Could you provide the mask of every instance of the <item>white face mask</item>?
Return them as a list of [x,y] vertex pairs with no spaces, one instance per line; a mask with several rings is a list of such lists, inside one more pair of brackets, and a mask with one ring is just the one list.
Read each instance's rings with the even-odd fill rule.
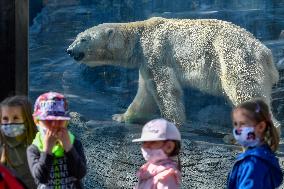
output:
[[25,126],[24,123],[12,123],[10,124],[2,124],[1,126],[1,130],[3,134],[9,137],[15,137],[23,134],[25,130]]
[[43,138],[45,136],[47,129],[41,126],[37,126],[37,128]]
[[237,142],[241,145],[245,147],[254,147],[260,144],[260,139],[257,137],[256,136],[255,132],[254,127],[243,127],[238,129],[234,128],[233,130],[233,134]]
[[141,148],[142,154],[143,156],[146,161],[155,162],[160,160],[167,159],[168,157],[164,152],[162,149],[155,149],[143,148],[143,147]]

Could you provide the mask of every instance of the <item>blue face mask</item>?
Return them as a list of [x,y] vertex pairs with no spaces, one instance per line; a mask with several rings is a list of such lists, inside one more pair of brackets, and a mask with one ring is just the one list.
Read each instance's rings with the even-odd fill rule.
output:
[[9,124],[2,124],[1,126],[1,130],[3,134],[9,137],[15,137],[23,134],[25,130],[25,126],[24,123],[11,123]]
[[244,127],[246,126],[237,129],[235,128],[234,127],[233,132],[234,137],[239,144],[245,147],[254,147],[259,145],[260,143],[260,139],[257,137],[256,136],[255,132],[254,127]]

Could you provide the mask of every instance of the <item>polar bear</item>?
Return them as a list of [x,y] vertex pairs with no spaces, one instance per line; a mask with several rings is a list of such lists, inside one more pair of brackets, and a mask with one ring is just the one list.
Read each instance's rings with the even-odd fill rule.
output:
[[162,116],[180,126],[186,119],[182,88],[189,86],[214,95],[225,95],[235,105],[255,97],[262,97],[269,105],[272,87],[278,80],[279,76],[272,59],[271,51],[250,33],[243,29],[229,22],[213,19],[199,19],[195,20],[185,19],[168,19],[155,17],[147,20],[127,23],[105,23],[91,28],[79,34],[73,43],[67,48],[67,53],[77,61],[90,66],[110,65],[121,66],[128,68],[139,68],[139,81],[137,94],[125,113],[113,115],[113,119],[118,121],[133,122],[148,120],[156,110],[154,104],[158,107]]

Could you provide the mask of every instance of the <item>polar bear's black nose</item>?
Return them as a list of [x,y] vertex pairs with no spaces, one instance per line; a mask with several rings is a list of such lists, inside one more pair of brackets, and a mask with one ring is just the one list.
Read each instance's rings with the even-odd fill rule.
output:
[[70,54],[68,55],[73,56],[73,54],[72,50],[68,49],[66,50],[67,54]]
[[68,48],[66,51],[67,53],[68,54],[72,57],[77,61],[79,61],[83,59],[85,55],[83,52],[75,53],[74,52],[74,51]]

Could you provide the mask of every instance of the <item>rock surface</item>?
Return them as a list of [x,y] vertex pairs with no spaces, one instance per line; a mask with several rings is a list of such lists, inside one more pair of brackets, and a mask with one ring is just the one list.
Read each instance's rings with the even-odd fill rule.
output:
[[[278,3],[269,3],[262,1],[256,5],[253,0],[247,1],[243,4],[233,3],[236,1],[228,1],[225,5],[216,0],[214,5],[211,1],[200,1],[195,0],[188,4],[180,0],[174,3],[161,1],[125,1],[121,4],[117,3],[111,4],[102,4],[94,0],[82,0],[82,4],[87,4],[87,6],[79,5],[62,7],[46,6],[34,21],[34,25],[30,27],[30,58],[29,82],[30,96],[34,101],[38,95],[50,90],[64,93],[68,99],[71,118],[70,130],[83,142],[88,163],[88,173],[84,180],[86,189],[115,188],[132,188],[136,181],[135,173],[143,161],[139,145],[131,143],[132,139],[138,137],[142,126],[138,125],[119,124],[110,120],[112,114],[119,112],[124,112],[136,93],[137,85],[137,70],[123,69],[116,67],[89,68],[83,65],[76,64],[64,51],[74,39],[77,34],[85,29],[100,23],[136,20],[142,20],[153,14],[166,14],[192,18],[206,17],[215,18],[222,18],[237,24],[242,23],[246,25],[240,25],[246,28],[261,40],[268,39],[265,43],[272,51],[276,62],[284,58],[283,51],[284,43],[278,39],[280,33],[274,34],[274,29],[268,29],[269,24],[274,18],[272,28],[283,28],[283,4],[279,1],[273,1]],[[237,146],[224,144],[223,137],[231,131],[230,121],[226,121],[230,114],[230,107],[224,99],[207,95],[194,90],[185,90],[186,99],[193,99],[186,102],[186,109],[189,109],[187,125],[181,128],[183,140],[181,157],[183,169],[182,182],[184,188],[225,188],[227,174],[232,166],[236,156],[239,151]],[[276,118],[284,123],[284,70],[280,70],[280,82],[274,87],[272,96],[273,102],[273,110]],[[280,149],[277,155],[280,159],[280,164],[284,169],[284,143],[282,135]],[[216,119],[220,115],[224,117],[216,124]],[[216,110],[212,106],[217,108],[219,113],[210,110]],[[138,5],[143,8],[137,10]]]

